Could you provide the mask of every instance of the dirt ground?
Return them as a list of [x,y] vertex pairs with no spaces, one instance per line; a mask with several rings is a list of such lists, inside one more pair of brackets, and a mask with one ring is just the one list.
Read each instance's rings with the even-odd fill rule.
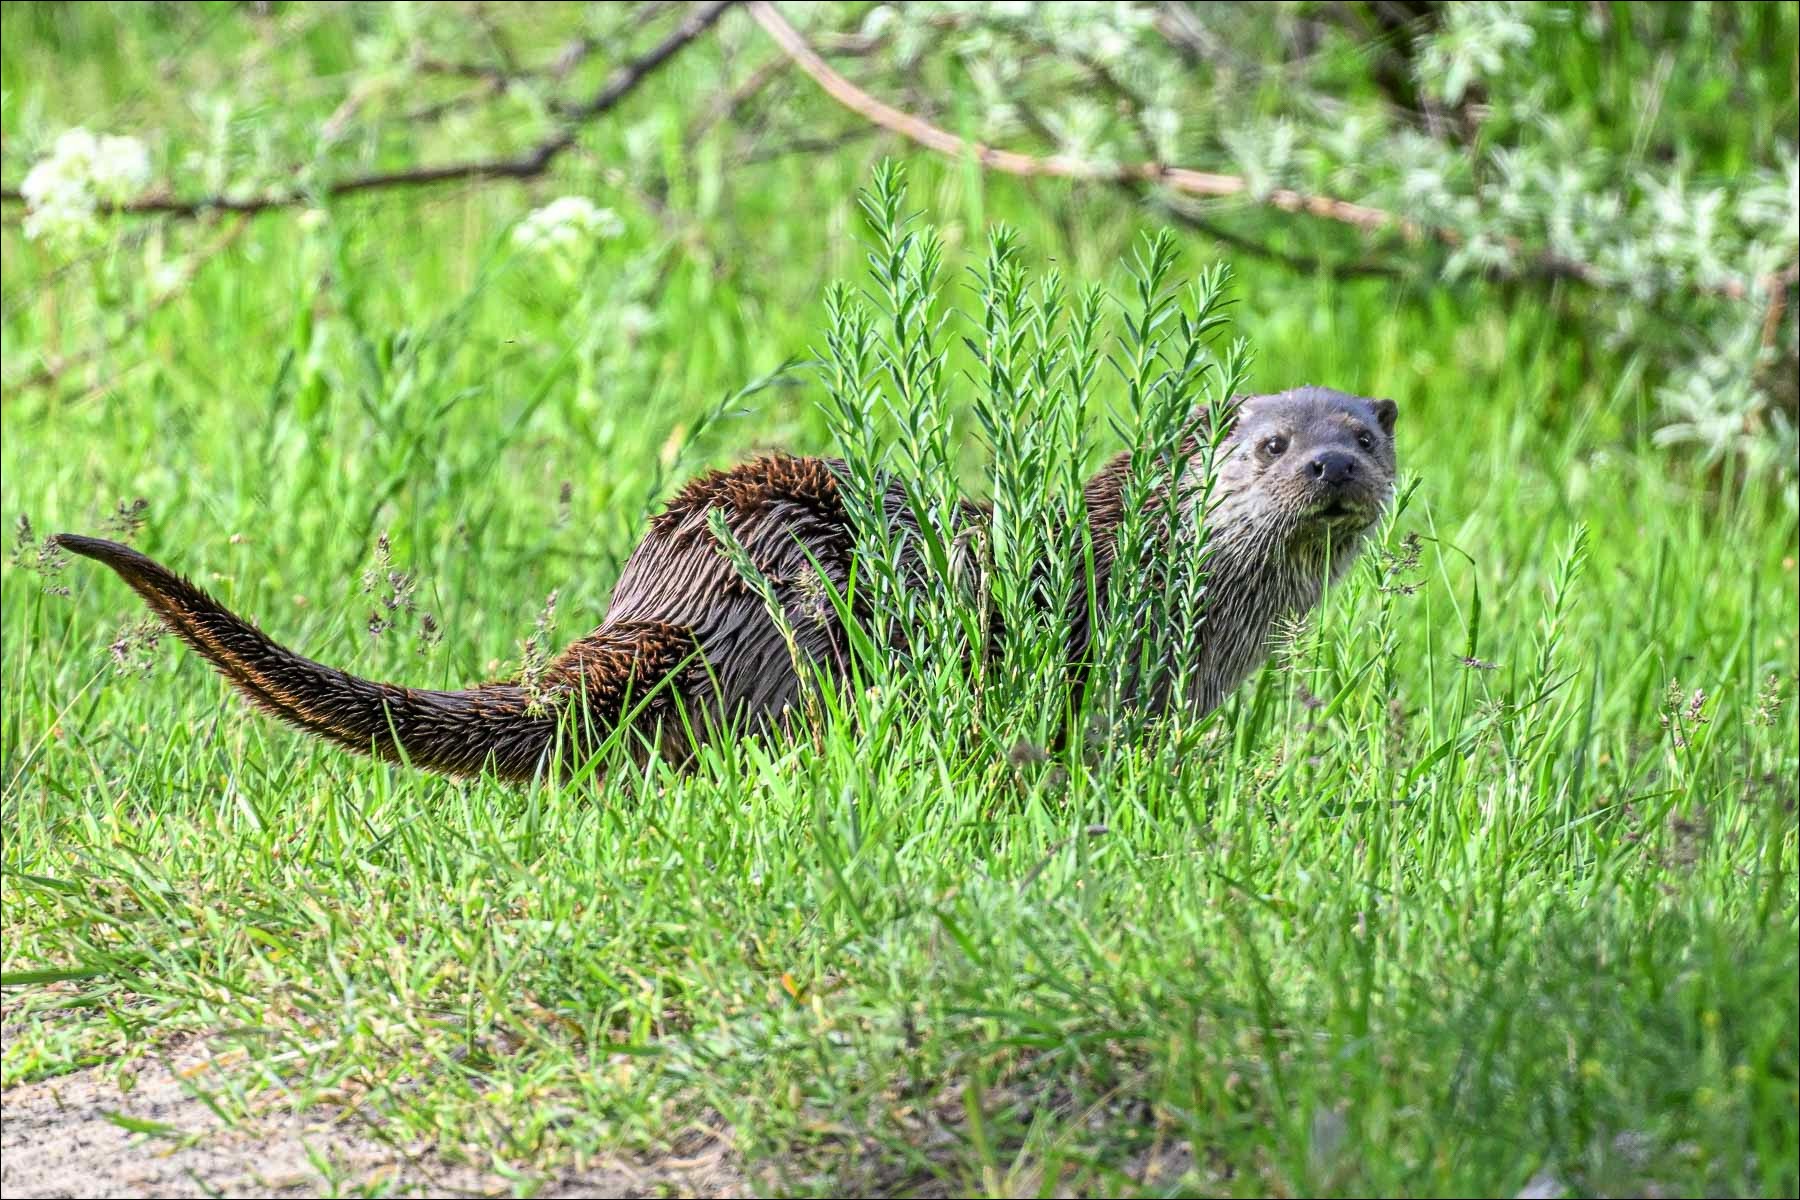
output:
[[[423,1149],[388,1144],[338,1113],[321,1108],[302,1114],[273,1114],[229,1127],[191,1090],[216,1069],[203,1042],[193,1041],[172,1050],[165,1061],[142,1060],[130,1092],[118,1089],[119,1064],[113,1063],[0,1090],[0,1195],[7,1197],[298,1197],[322,1195],[490,1196],[514,1194],[521,1184],[488,1170],[448,1163]],[[717,1143],[697,1148],[690,1157],[644,1162],[612,1162],[580,1174],[545,1180],[535,1193],[544,1196],[739,1196],[749,1194],[729,1150]],[[146,1121],[158,1132],[142,1132]]]

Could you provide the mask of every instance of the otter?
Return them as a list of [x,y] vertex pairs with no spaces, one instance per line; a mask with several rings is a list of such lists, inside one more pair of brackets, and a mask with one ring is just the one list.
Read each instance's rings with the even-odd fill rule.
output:
[[[377,683],[319,664],[277,644],[193,584],[130,546],[63,533],[52,539],[67,551],[105,563],[124,579],[179,638],[214,666],[250,703],[299,729],[346,749],[444,774],[527,781],[544,769],[559,748],[584,757],[609,737],[629,734],[636,761],[737,728],[775,721],[802,696],[801,662],[842,679],[850,653],[848,634],[820,584],[820,574],[842,595],[850,579],[857,540],[842,492],[842,465],[833,460],[777,454],[704,475],[681,488],[626,561],[601,626],[568,646],[538,678],[491,682],[454,692]],[[1394,497],[1396,404],[1314,386],[1238,400],[1226,413],[1212,467],[1207,605],[1194,654],[1193,687],[1179,701],[1209,712],[1264,660],[1276,622],[1306,614],[1347,567]],[[1130,455],[1120,454],[1093,476],[1083,491],[1099,597],[1106,597],[1123,510]],[[725,554],[708,524],[716,510],[767,584],[753,589]],[[1090,638],[1084,609],[1071,615],[1071,660],[1081,661]]]

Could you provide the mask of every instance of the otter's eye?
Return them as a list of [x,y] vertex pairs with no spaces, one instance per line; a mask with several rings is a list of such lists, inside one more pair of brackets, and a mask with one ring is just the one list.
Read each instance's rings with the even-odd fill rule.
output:
[[1360,447],[1366,451],[1371,451],[1374,446],[1374,441],[1371,435],[1367,431],[1363,431],[1358,434],[1357,440]]
[[1271,458],[1279,456],[1287,449],[1287,439],[1279,435],[1274,435],[1263,440],[1259,447],[1265,455]]

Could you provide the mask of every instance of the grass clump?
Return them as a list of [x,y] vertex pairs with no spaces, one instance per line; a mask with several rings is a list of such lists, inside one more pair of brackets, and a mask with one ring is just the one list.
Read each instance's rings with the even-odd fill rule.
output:
[[[1250,356],[1241,339],[1216,356],[1230,275],[1223,264],[1178,287],[1176,239],[1166,231],[1146,237],[1130,265],[1129,298],[1117,306],[1098,283],[1070,292],[1057,271],[1033,280],[1018,235],[1004,226],[992,231],[985,261],[969,270],[970,312],[944,301],[940,280],[944,247],[936,229],[907,212],[904,170],[885,162],[859,201],[868,229],[869,291],[838,283],[827,297],[828,330],[822,360],[828,419],[843,457],[848,504],[858,528],[862,596],[837,597],[847,617],[862,619],[860,668],[890,703],[904,703],[942,738],[974,734],[971,752],[986,756],[1061,743],[1072,728],[1119,747],[1142,739],[1149,710],[1142,698],[1186,689],[1203,612],[1210,462],[1244,382]],[[1123,444],[1127,458],[1113,572],[1097,576],[1083,487],[1104,448]],[[1085,619],[1094,631],[1074,662],[1074,625]],[[972,481],[984,506],[969,499]]]
[[[893,546],[869,544],[871,620],[949,633],[822,704],[803,736],[710,748],[690,774],[616,768],[601,788],[450,783],[343,756],[243,712],[191,657],[159,649],[147,669],[116,676],[109,650],[134,602],[109,580],[50,562],[35,528],[0,576],[7,1086],[137,1056],[187,1030],[237,1043],[246,1065],[211,1101],[233,1117],[270,1103],[355,1105],[395,1136],[517,1171],[522,1191],[608,1153],[664,1153],[704,1127],[756,1187],[789,1193],[1515,1193],[1536,1178],[1576,1192],[1791,1194],[1796,1184],[1797,869],[1793,492],[1775,477],[1711,478],[1651,440],[1642,378],[1603,345],[1569,343],[1553,304],[1477,285],[1462,299],[1239,262],[1237,323],[1257,359],[1220,337],[1224,274],[1178,287],[1174,250],[1204,262],[1206,244],[1146,235],[1131,212],[917,160],[908,174],[944,225],[933,239],[878,176],[868,291],[818,289],[820,267],[850,275],[850,198],[866,164],[847,157],[762,167],[698,248],[673,244],[643,211],[604,250],[621,281],[654,277],[656,324],[629,337],[598,315],[575,363],[566,318],[603,280],[545,275],[503,232],[532,199],[494,190],[449,207],[367,204],[310,229],[273,215],[126,342],[113,386],[8,395],[0,499],[6,523],[77,529],[130,511],[137,541],[307,653],[370,676],[449,687],[506,670],[553,590],[541,644],[595,620],[653,494],[763,442],[844,453],[865,507],[891,477],[924,520],[926,586],[901,590]],[[1041,756],[1066,715],[1057,604],[1087,578],[1065,518],[1097,453],[1130,449],[1151,489],[1176,422],[1195,405],[1307,381],[1400,400],[1404,503],[1341,587],[1215,717],[1187,729],[1109,723],[1100,752]],[[1135,573],[1119,619],[1180,634],[1195,588]],[[724,406],[714,402],[822,336],[818,393],[782,383]],[[25,304],[4,315],[6,349],[45,343],[51,315]],[[973,493],[1001,509],[988,543],[968,546],[955,500]],[[42,286],[49,271],[5,232],[8,290]],[[369,636],[371,603],[382,621],[429,614],[441,638]],[[1018,229],[969,251],[972,213]],[[359,581],[385,529],[388,559],[370,596]],[[998,657],[975,656],[992,622],[1006,630]],[[1121,285],[1101,265],[1144,246]]]

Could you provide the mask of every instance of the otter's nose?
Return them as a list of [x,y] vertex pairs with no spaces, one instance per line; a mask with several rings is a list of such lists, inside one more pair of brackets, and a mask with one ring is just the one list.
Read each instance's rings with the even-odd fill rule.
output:
[[1336,485],[1344,483],[1351,479],[1355,473],[1356,465],[1354,456],[1342,451],[1325,451],[1316,456],[1311,462],[1308,469],[1314,478],[1328,485]]

